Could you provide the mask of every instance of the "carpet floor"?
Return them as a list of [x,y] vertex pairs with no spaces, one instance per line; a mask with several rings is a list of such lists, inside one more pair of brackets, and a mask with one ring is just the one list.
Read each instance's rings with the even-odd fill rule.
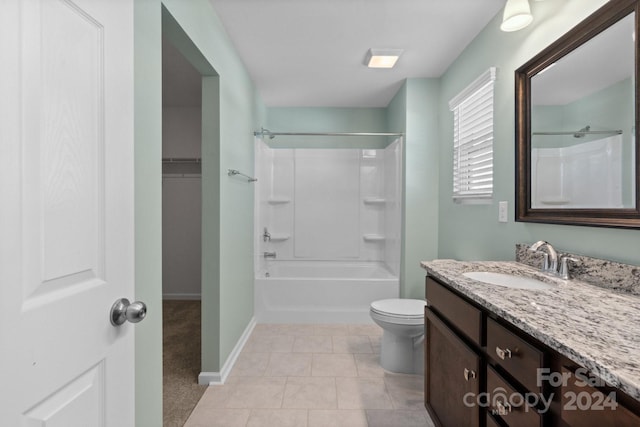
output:
[[189,301],[167,300],[163,302],[163,427],[182,427],[207,388],[197,383],[201,365],[201,308],[200,301]]

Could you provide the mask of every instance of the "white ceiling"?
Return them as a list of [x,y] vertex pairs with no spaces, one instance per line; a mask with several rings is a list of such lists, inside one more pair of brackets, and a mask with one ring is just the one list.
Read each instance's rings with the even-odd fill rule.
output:
[[[417,77],[439,77],[470,42],[503,7],[505,0],[210,0],[267,106],[314,107],[319,106],[342,107],[386,107],[406,78]],[[369,69],[362,64],[367,50],[371,48],[399,48],[405,50],[394,69]]]

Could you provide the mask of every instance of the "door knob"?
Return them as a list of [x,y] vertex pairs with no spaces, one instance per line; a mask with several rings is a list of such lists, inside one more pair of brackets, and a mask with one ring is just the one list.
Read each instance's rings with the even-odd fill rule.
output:
[[110,321],[113,326],[119,326],[128,321],[132,323],[138,323],[146,317],[147,309],[146,305],[142,302],[138,301],[131,303],[125,298],[121,298],[114,303],[110,312]]

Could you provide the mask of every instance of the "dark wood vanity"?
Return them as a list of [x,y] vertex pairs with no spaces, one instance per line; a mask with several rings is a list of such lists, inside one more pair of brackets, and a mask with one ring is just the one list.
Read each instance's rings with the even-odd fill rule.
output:
[[425,355],[425,405],[434,423],[443,427],[536,426],[640,426],[640,402],[617,389],[610,387],[577,364],[488,310],[446,284],[430,276],[426,280],[426,296],[428,303],[425,309],[426,348]]

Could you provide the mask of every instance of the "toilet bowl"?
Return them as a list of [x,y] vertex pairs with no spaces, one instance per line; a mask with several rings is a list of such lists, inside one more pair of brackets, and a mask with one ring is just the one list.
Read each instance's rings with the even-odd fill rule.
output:
[[372,302],[370,308],[370,315],[374,322],[384,329],[381,343],[380,364],[387,371],[398,373],[423,373],[424,351],[423,345],[424,337],[424,308],[426,304],[425,300],[407,299],[387,299]]

